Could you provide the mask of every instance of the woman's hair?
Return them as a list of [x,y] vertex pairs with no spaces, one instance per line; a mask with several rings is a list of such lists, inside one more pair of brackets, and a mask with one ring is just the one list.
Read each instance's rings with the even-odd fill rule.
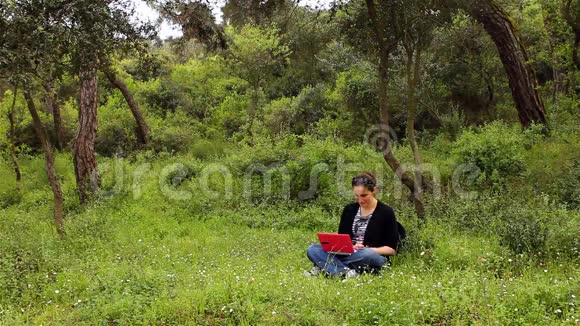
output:
[[376,178],[372,173],[368,172],[364,172],[364,173],[358,175],[352,178],[352,187],[359,186],[361,185],[366,187],[369,191],[374,191],[374,190],[377,186],[377,182]]

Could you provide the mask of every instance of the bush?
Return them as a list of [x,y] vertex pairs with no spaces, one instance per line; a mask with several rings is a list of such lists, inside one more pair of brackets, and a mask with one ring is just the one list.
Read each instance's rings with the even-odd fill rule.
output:
[[283,97],[267,104],[264,109],[264,124],[272,136],[274,136],[290,132],[292,130],[292,126],[298,114],[295,110],[295,106],[293,104],[294,99],[292,98]]
[[268,208],[261,206],[256,206],[242,210],[232,217],[236,222],[252,228],[263,228],[281,230],[292,228],[297,228],[310,231],[331,230],[335,230],[338,221],[326,212],[315,206],[310,206],[300,207],[297,205],[290,205],[284,204],[280,206],[268,206]]
[[552,215],[552,220],[548,224],[546,244],[547,253],[551,258],[556,259],[569,258],[577,261],[580,257],[580,239],[578,236],[578,231],[580,228],[580,215],[577,211],[571,212],[565,209],[561,209],[555,212],[557,213]]
[[500,231],[500,245],[509,247],[508,248],[513,252],[517,254],[525,253],[532,254],[543,253],[546,248],[547,230],[545,224],[533,214],[526,212],[521,215],[515,215],[505,220]]
[[475,164],[480,169],[482,173],[480,180],[487,183],[503,183],[508,177],[519,176],[525,171],[524,158],[524,151],[522,144],[524,139],[522,134],[517,126],[510,127],[503,123],[499,122],[494,122],[485,126],[478,130],[466,130],[458,138],[452,151],[458,162]]
[[[220,162],[230,168],[234,177],[235,186],[240,190],[244,189],[246,175],[252,170],[251,178],[252,199],[253,203],[285,201],[288,197],[293,200],[302,201],[316,200],[321,206],[328,210],[332,210],[338,205],[351,199],[350,188],[350,178],[355,174],[366,170],[376,172],[381,185],[384,179],[383,172],[387,167],[381,155],[364,146],[347,146],[342,143],[338,143],[330,139],[320,140],[310,136],[298,136],[290,134],[274,140],[258,138],[255,146],[241,145],[234,149],[230,149],[227,154]],[[271,179],[271,191],[269,195],[264,194],[264,182],[267,173]],[[286,188],[289,182],[289,194]],[[391,181],[390,177],[385,180]]]
[[0,209],[3,209],[13,205],[15,205],[21,202],[22,198],[22,197],[21,193],[13,190],[11,190],[4,192],[0,193]]
[[456,105],[454,105],[449,112],[441,116],[441,121],[443,132],[448,135],[451,139],[455,139],[460,132],[462,127],[466,124],[466,120],[464,112]]
[[104,156],[110,157],[121,152],[131,152],[137,149],[138,145],[137,140],[132,130],[128,130],[119,125],[109,125],[99,130],[96,140],[95,146],[96,152]]
[[557,186],[559,198],[573,209],[576,209],[580,207],[580,159],[576,159],[571,163],[568,166],[565,170],[564,175],[560,177],[557,181]]
[[322,84],[318,84],[314,87],[307,87],[303,89],[291,104],[293,107],[291,111],[295,113],[296,120],[292,121],[291,128],[292,132],[296,134],[302,134],[312,132],[312,125],[324,117],[326,112],[329,107],[329,102],[325,96],[326,86]]
[[248,115],[249,97],[241,94],[234,93],[233,95],[228,95],[220,105],[216,107],[212,113],[211,119],[212,125],[218,126],[218,128],[222,129],[225,134],[224,138],[227,139],[231,138],[236,133],[242,131],[242,128],[248,120]]
[[98,118],[99,130],[96,141],[95,148],[98,153],[107,156],[111,156],[121,151],[125,152],[137,149],[136,124],[135,120],[132,116],[125,100],[120,93],[113,93],[107,97],[107,103],[99,108],[99,113]]
[[496,225],[498,219],[497,214],[498,208],[507,203],[500,202],[498,196],[490,195],[486,193],[482,193],[476,198],[468,198],[446,197],[436,201],[430,205],[432,218],[441,221],[447,225],[451,226],[455,229],[467,232],[480,233],[478,232],[494,233],[490,228],[491,225]]
[[190,120],[182,113],[169,113],[164,121],[155,121],[158,125],[151,126],[150,139],[151,137],[150,147],[157,152],[166,152],[170,153],[175,152],[185,152],[190,149],[195,140],[201,138],[200,133],[201,125],[203,123]]
[[227,147],[227,143],[219,140],[213,140],[211,141],[209,140],[202,139],[195,142],[191,147],[189,153],[193,156],[199,159],[203,160],[208,159],[212,157],[218,157],[224,155]]

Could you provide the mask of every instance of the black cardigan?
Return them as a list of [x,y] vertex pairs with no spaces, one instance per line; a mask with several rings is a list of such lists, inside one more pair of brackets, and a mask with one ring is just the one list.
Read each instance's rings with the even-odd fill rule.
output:
[[[368,223],[364,237],[363,245],[370,247],[375,247],[388,246],[396,250],[399,242],[399,237],[398,228],[395,216],[394,210],[390,207],[380,201],[378,201],[377,205]],[[359,207],[359,205],[356,201],[345,206],[342,213],[338,231],[339,234],[349,234],[353,239],[354,235],[352,229],[353,222]]]

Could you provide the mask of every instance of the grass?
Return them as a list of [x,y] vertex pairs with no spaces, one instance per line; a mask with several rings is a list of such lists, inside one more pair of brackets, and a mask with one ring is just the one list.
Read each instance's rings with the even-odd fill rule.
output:
[[378,276],[367,276],[346,282],[322,277],[303,277],[302,272],[311,266],[305,255],[306,246],[315,242],[315,231],[301,229],[251,228],[226,216],[209,214],[201,221],[193,212],[188,218],[177,218],[143,210],[141,202],[119,198],[93,207],[72,217],[68,224],[69,237],[61,242],[54,241],[52,225],[48,220],[32,226],[18,219],[30,220],[50,215],[47,205],[25,217],[15,208],[4,211],[3,229],[10,225],[23,228],[13,253],[20,253],[22,262],[8,266],[12,260],[3,257],[2,279],[4,284],[0,306],[2,324],[209,324],[426,324],[561,324],[574,324],[576,299],[579,294],[577,266],[568,262],[547,262],[541,266],[523,256],[511,255],[489,239],[455,233],[436,223],[431,223],[424,228],[434,235],[434,247],[425,251],[404,253],[394,259],[393,264]]
[[[557,257],[557,248],[547,248],[553,255],[515,254],[500,244],[499,234],[484,231],[486,221],[518,211],[510,208],[522,206],[521,198],[488,197],[482,202],[451,200],[445,203],[427,202],[428,223],[419,229],[410,206],[403,200],[394,201],[387,195],[384,200],[395,207],[398,219],[408,228],[411,242],[380,275],[347,280],[302,276],[312,266],[305,254],[306,247],[316,242],[316,231],[336,231],[343,199],[322,197],[306,203],[279,201],[263,205],[250,204],[239,198],[213,201],[199,195],[191,186],[197,179],[195,173],[176,187],[194,194],[190,200],[172,200],[163,195],[157,176],[164,167],[180,158],[150,158],[151,170],[144,175],[138,197],[132,190],[131,173],[144,160],[123,161],[126,181],[117,193],[86,207],[79,206],[75,194],[70,155],[62,154],[57,161],[66,198],[66,239],[58,241],[54,230],[50,189],[42,181],[45,177],[40,156],[23,159],[23,198],[0,209],[0,325],[148,324],[225,325],[323,325],[416,324],[461,325],[467,324],[552,325],[578,324],[580,316],[575,310],[580,292],[578,257]],[[564,208],[546,209],[541,201],[536,202],[543,215],[571,219],[570,226],[578,225],[578,211]],[[9,181],[0,188],[0,197],[9,198],[14,185]],[[1,164],[0,179],[12,180],[9,164]],[[116,181],[109,172],[103,174],[105,189],[112,189]]]

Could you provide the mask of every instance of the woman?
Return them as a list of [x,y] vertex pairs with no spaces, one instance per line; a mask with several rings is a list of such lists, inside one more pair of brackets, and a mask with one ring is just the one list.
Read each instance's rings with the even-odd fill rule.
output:
[[397,223],[393,209],[375,198],[378,189],[375,176],[370,173],[364,173],[352,178],[352,189],[357,201],[345,206],[342,213],[338,231],[341,234],[349,234],[353,242],[354,253],[346,256],[330,254],[323,250],[319,244],[311,245],[307,250],[307,256],[315,265],[310,272],[305,272],[305,275],[316,275],[323,272],[331,276],[357,277],[359,273],[367,271],[376,272],[388,261],[388,257],[396,255],[396,249],[399,242]]

